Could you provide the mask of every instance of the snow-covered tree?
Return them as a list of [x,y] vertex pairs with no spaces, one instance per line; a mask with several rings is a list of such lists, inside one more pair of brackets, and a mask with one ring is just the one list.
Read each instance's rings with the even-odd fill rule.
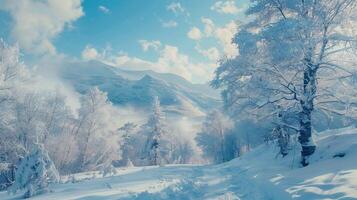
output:
[[29,75],[28,71],[25,68],[24,64],[20,60],[20,54],[19,49],[17,45],[12,46],[7,44],[0,38],[0,139],[0,162],[5,161],[13,164],[20,158],[19,151],[23,152],[23,148],[19,145],[17,137],[14,123],[16,119],[14,109],[17,90],[21,90]]
[[44,127],[44,123],[41,119],[41,112],[43,100],[40,94],[35,92],[26,92],[22,95],[18,95],[15,102],[14,111],[16,118],[15,123],[17,136],[19,141],[19,146],[20,144],[24,152],[21,154],[27,154],[33,149],[35,144],[41,143],[41,141],[44,136],[42,131]]
[[76,126],[76,120],[72,110],[66,103],[66,97],[61,91],[58,90],[54,91],[46,91],[41,93],[42,98],[43,96],[43,101],[41,105],[41,120],[43,125],[40,131],[41,139],[40,137],[40,142],[44,144],[57,168],[61,173],[67,173],[71,172],[71,166],[74,162],[78,155],[78,147],[76,139],[73,131]]
[[[37,143],[45,144],[45,148],[51,146],[49,154],[53,157],[55,162],[60,157],[64,157],[62,153],[53,151],[59,147],[63,148],[69,142],[62,140],[62,142],[55,141],[54,137],[59,138],[64,132],[68,133],[70,128],[68,126],[72,120],[69,119],[71,115],[67,106],[65,106],[65,97],[60,92],[46,91],[32,86],[36,84],[35,74],[26,67],[20,60],[20,53],[17,45],[12,46],[8,45],[2,40],[0,40],[0,133],[0,161],[10,163],[15,166],[20,158],[22,159],[31,152]],[[46,139],[51,138],[51,141]]]
[[64,131],[59,134],[55,135],[50,134],[52,135],[49,136],[45,145],[46,149],[48,149],[49,155],[50,155],[58,170],[61,174],[65,174],[72,173],[76,172],[76,167],[73,165],[77,165],[76,160],[78,159],[79,153],[79,149],[77,139],[73,134],[72,135],[69,128],[73,128],[75,126],[70,126],[65,129],[68,129]]
[[27,79],[29,74],[24,65],[20,60],[20,53],[18,45],[13,45],[13,46],[6,44],[0,37],[0,104],[6,101],[11,100],[15,89],[23,84],[26,79]]
[[154,165],[165,164],[169,162],[169,142],[167,139],[168,133],[164,115],[161,110],[159,98],[156,96],[153,100],[152,108],[152,112],[147,123],[144,127],[145,131],[147,135],[147,138],[144,149],[144,153],[150,165]]
[[276,125],[274,127],[272,131],[272,139],[277,141],[278,146],[280,149],[279,153],[284,157],[287,155],[288,155],[290,147],[291,139],[291,131],[283,124],[288,124],[290,123],[286,123],[284,120],[286,117],[284,112],[278,112],[277,114],[278,116],[276,117],[277,119]]
[[176,135],[172,137],[170,144],[170,152],[169,156],[170,160],[170,163],[177,164],[186,164],[190,163],[195,152],[194,151],[192,141],[190,141],[184,138],[178,138],[180,137]]
[[112,176],[118,173],[118,172],[114,166],[110,163],[111,164],[106,164],[101,166],[100,172],[103,176],[104,177],[109,176],[107,175]]
[[119,140],[115,134],[116,126],[114,125],[113,112],[114,108],[107,98],[107,94],[95,87],[95,88],[89,90],[82,98],[82,104],[79,110],[79,115],[78,124],[74,133],[76,136],[79,147],[79,153],[78,164],[79,170],[92,170],[103,165],[109,165],[113,160],[118,158],[118,153],[119,149],[118,140]]
[[239,49],[239,57],[222,61],[216,72],[216,77],[212,83],[215,87],[224,88],[223,95],[226,106],[234,115],[240,113],[240,116],[252,116],[256,119],[268,120],[272,122],[277,121],[277,112],[289,112],[298,121],[298,125],[284,124],[278,125],[297,131],[302,148],[301,154],[302,158],[301,162],[304,166],[308,164],[308,157],[313,154],[316,148],[312,140],[312,113],[317,109],[326,114],[335,114],[347,117],[356,117],[356,104],[350,101],[353,97],[356,85],[350,82],[356,74],[356,33],[354,29],[355,25],[356,2],[352,0],[338,0],[334,1],[324,0],[319,1],[261,0],[253,0],[251,7],[247,10],[248,15],[254,16],[254,20],[245,25],[241,26],[234,39]]
[[136,133],[137,125],[129,122],[125,124],[118,130],[122,133],[122,142],[120,147],[122,152],[122,165],[126,166],[127,167],[132,167],[133,165],[132,161],[133,157],[135,157],[139,158],[139,154],[135,154],[135,146],[140,144],[133,142],[133,137],[131,136]]
[[197,134],[196,139],[197,143],[201,148],[205,157],[211,159],[215,163],[222,163],[234,158],[231,153],[232,151],[229,147],[228,143],[231,141],[228,138],[229,132],[233,127],[233,122],[226,116],[218,110],[215,110],[208,114],[204,122],[203,123],[201,132]]
[[70,108],[66,104],[66,96],[58,90],[52,92],[48,92],[47,90],[45,94],[40,94],[44,97],[42,109],[42,117],[44,122],[43,131],[41,141],[42,143],[46,144],[49,136],[52,135],[58,135],[69,130],[67,130],[70,123],[69,120],[73,120],[73,115]]
[[114,123],[115,119],[115,109],[108,101],[106,95],[95,88],[82,97],[81,102],[82,106],[78,112],[78,116],[67,106],[66,97],[60,90],[47,89],[39,87],[35,87],[39,80],[37,75],[33,71],[27,70],[25,65],[20,60],[20,54],[17,46],[9,46],[0,39],[0,158],[0,162],[9,163],[16,166],[19,160],[31,153],[38,144],[44,145],[60,172],[65,173],[75,172],[77,170],[84,170],[98,168],[111,165],[111,160],[118,159],[119,151],[118,136],[114,134],[117,128]]
[[13,185],[9,188],[9,192],[14,193],[18,192],[20,190],[24,190],[26,191],[24,195],[25,199],[33,196],[39,194],[46,192],[49,184],[51,183],[55,183],[59,181],[59,175],[57,170],[54,164],[50,158],[47,152],[42,145],[37,145],[32,152],[22,159],[15,172],[15,179]]

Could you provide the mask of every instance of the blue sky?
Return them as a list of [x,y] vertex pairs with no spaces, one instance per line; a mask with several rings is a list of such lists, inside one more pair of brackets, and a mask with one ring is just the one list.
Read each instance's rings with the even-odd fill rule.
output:
[[227,1],[203,0],[183,0],[179,1],[165,0],[48,0],[41,1],[32,0],[0,0],[0,26],[5,28],[0,30],[0,36],[11,43],[17,41],[25,54],[39,59],[45,55],[61,55],[86,60],[98,60],[113,65],[129,69],[149,69],[160,72],[166,72],[178,74],[193,82],[204,82],[209,80],[215,68],[217,59],[223,56],[234,56],[236,49],[228,43],[238,26],[235,20],[245,21],[244,10],[247,5],[247,0]]

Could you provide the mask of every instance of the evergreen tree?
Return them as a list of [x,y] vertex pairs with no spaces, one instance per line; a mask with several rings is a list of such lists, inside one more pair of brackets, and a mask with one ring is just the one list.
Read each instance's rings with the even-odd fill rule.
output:
[[166,129],[165,118],[161,110],[159,98],[156,96],[153,101],[152,109],[152,113],[146,125],[147,134],[147,139],[144,152],[147,154],[147,158],[150,165],[156,165],[163,164],[169,162],[168,156],[169,156],[168,140],[166,138],[168,133]]
[[[121,132],[123,132],[122,139],[121,147],[122,159],[122,164],[127,167],[131,167],[134,166],[130,158],[131,152],[133,152],[135,147],[133,146],[132,141],[132,134],[134,134],[134,131],[137,127],[137,125],[129,122],[130,123],[123,124],[125,125],[118,130]],[[133,144],[136,145],[138,144]]]
[[49,184],[51,183],[55,183],[59,181],[59,175],[57,170],[54,164],[50,158],[47,152],[42,145],[37,145],[33,151],[33,152],[28,155],[24,158],[21,161],[15,172],[15,179],[13,185],[9,188],[9,192],[15,193],[20,190],[26,190],[24,197],[28,198],[32,196],[46,192]]

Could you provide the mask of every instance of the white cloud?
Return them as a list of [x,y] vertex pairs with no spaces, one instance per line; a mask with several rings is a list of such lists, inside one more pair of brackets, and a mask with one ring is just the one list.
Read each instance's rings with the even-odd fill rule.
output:
[[211,5],[211,10],[213,10],[219,13],[228,14],[237,14],[245,10],[245,8],[244,7],[240,8],[237,7],[235,3],[235,1],[230,0],[228,1],[217,1],[212,7]]
[[204,25],[204,31],[205,33],[208,37],[212,35],[214,31],[215,27],[215,25],[213,21],[211,19],[207,18],[202,18],[201,20]]
[[94,48],[88,45],[87,45],[84,50],[83,50],[81,55],[84,60],[95,60],[100,59],[100,55],[98,51]]
[[106,47],[105,49],[101,50],[99,50],[87,44],[81,54],[83,60],[87,61],[90,60],[96,60],[112,66],[120,66],[130,68],[128,69],[138,70],[146,68],[146,69],[150,68],[153,64],[149,61],[146,61],[139,58],[133,57],[128,56],[127,54],[123,52],[119,52],[115,54],[112,51],[110,47]]
[[195,48],[197,51],[198,52],[202,55],[206,57],[210,60],[215,62],[219,60],[220,55],[219,51],[216,47],[212,47],[207,49],[201,48],[198,44]]
[[136,57],[131,57],[125,53],[120,53],[115,56],[111,56],[111,61],[103,60],[101,61],[103,62],[111,65],[120,67],[124,67],[131,70],[137,70],[154,69],[153,64],[151,61],[147,61]]
[[[237,22],[231,21],[225,25],[220,27],[216,26],[212,20],[208,18],[202,18],[201,20],[204,26],[204,31],[202,35],[202,32],[198,29],[198,27],[196,31],[201,33],[199,39],[201,39],[205,37],[208,38],[213,38],[217,40],[223,50],[223,54],[228,57],[230,58],[235,56],[238,54],[238,50],[236,45],[232,43],[232,39],[237,32],[238,28]],[[213,59],[217,55],[215,50],[211,48],[209,50],[205,50],[198,48],[195,49],[201,54]],[[194,38],[190,37],[192,39],[197,40],[198,37]]]
[[124,67],[127,69],[136,70],[152,70],[157,72],[166,73],[171,73],[176,74],[185,78],[188,80],[196,82],[204,82],[210,80],[213,73],[215,64],[213,63],[194,63],[190,60],[188,55],[181,53],[177,47],[169,45],[165,45],[158,49],[158,58],[154,61],[149,61],[141,59],[136,57],[132,57],[126,54],[121,52],[116,54],[106,51],[108,50],[99,51],[96,49],[87,45],[84,49],[82,53],[82,59],[87,60],[98,60],[102,62],[113,66]]
[[193,40],[199,40],[203,37],[202,36],[200,29],[196,28],[198,27],[193,27],[187,34],[188,37]]
[[184,9],[179,2],[173,2],[167,6],[167,9],[175,13],[184,12]]
[[26,52],[34,54],[56,54],[56,49],[52,42],[53,38],[62,32],[66,27],[70,27],[72,23],[80,17],[84,15],[81,4],[82,0],[15,0],[3,0],[0,5],[0,9],[9,12],[14,21],[11,32],[12,36],[17,40],[21,48],[25,50]]
[[234,36],[237,32],[238,26],[237,28],[237,24],[233,21],[232,21],[225,25],[226,26],[216,28],[215,32],[214,33],[215,37],[219,40],[220,43],[223,48],[224,52],[227,57],[233,57],[237,55],[238,55],[238,50],[236,45],[232,43],[232,40]]
[[173,46],[167,45],[166,44],[164,48],[160,53],[160,54],[159,58],[157,62],[158,66],[162,67],[163,68],[159,71],[165,72],[165,71],[180,75],[185,78],[189,80],[192,80],[192,73],[190,70],[191,67],[192,69],[192,65],[189,61],[189,60],[188,56],[180,53],[179,52],[178,48]]
[[143,50],[144,52],[145,50],[145,52],[149,50],[149,49],[158,50],[161,45],[161,42],[156,40],[152,41],[144,40],[139,40],[139,44],[140,44]]
[[171,11],[177,15],[180,14],[184,14],[182,15],[188,16],[190,15],[186,9],[178,2],[173,2],[167,6],[167,10]]
[[167,72],[177,74],[191,81],[195,81],[199,80],[200,82],[204,81],[211,80],[214,69],[215,63],[194,63],[190,60],[188,55],[180,53],[177,47],[169,45],[165,45],[165,47],[161,50],[160,55],[157,61],[156,61],[155,65],[162,66],[163,68],[161,72]]
[[106,7],[102,5],[101,4],[98,8],[100,11],[106,14],[110,14],[110,10]]
[[162,27],[166,28],[170,28],[177,27],[178,23],[175,21],[172,20],[168,21],[162,21]]

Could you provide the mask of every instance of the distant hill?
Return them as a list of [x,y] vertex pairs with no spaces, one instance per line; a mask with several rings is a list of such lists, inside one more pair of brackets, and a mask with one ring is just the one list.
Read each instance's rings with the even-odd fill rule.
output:
[[110,66],[97,61],[90,61],[88,62],[75,62],[67,63],[60,68],[60,73],[63,79],[74,87],[79,93],[84,93],[90,88],[96,86],[103,91],[107,92],[109,100],[114,104],[122,106],[129,105],[147,108],[151,105],[152,100],[154,96],[158,96],[166,112],[177,113],[175,114],[186,115],[201,116],[207,111],[220,105],[219,93],[208,86],[208,84],[193,84],[185,79],[177,75],[166,73],[158,73],[150,70],[140,71],[132,71]]

